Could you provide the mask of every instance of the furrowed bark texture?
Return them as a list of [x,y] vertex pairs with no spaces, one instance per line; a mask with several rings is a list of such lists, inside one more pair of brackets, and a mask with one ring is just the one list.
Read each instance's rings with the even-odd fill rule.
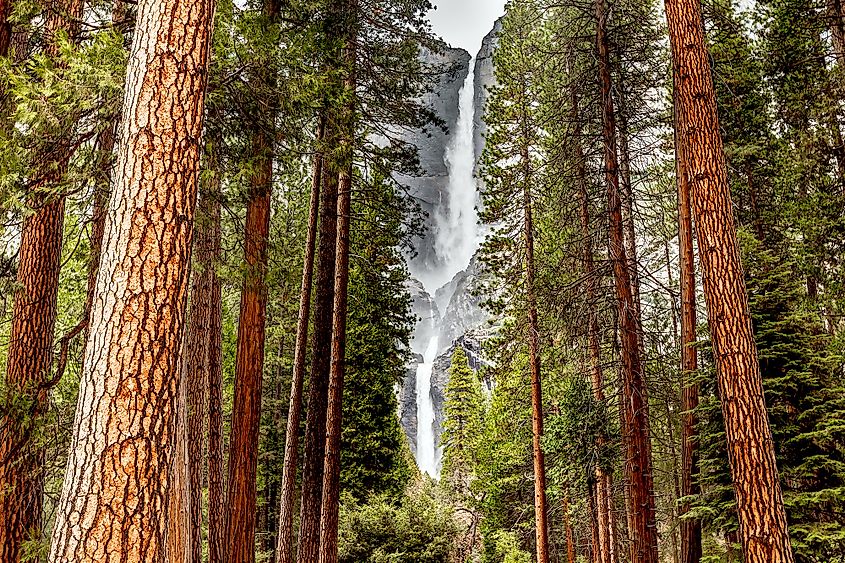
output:
[[624,471],[630,496],[629,510],[631,545],[631,560],[643,563],[658,563],[655,504],[646,388],[641,355],[640,328],[637,303],[632,289],[631,275],[625,245],[616,140],[616,123],[612,94],[608,40],[606,35],[607,11],[604,0],[596,0],[596,39],[598,54],[602,104],[602,133],[604,141],[604,161],[607,187],[610,242],[610,256],[613,266],[617,300],[622,364],[622,400],[623,444],[625,455]]
[[316,244],[323,159],[320,144],[323,138],[324,122],[320,116],[316,138],[317,148],[313,160],[308,232],[306,238],[294,359],[287,424],[278,535],[277,540],[277,563],[294,563],[293,542],[293,524],[295,505],[295,493],[299,439],[299,427],[301,422],[302,404],[306,362],[312,286]]
[[[298,563],[315,563],[319,557],[319,550],[325,441],[333,315],[335,260],[337,230],[338,167],[327,157],[323,170],[323,183],[320,200],[319,241],[318,245],[312,344],[312,361],[308,392],[306,424],[304,443],[299,538],[297,557]],[[337,139],[332,115],[327,118],[327,131],[326,138],[330,148]]]
[[679,125],[687,177],[689,181],[703,276],[703,283],[718,379],[744,559],[748,563],[791,563],[793,559],[787,528],[787,523],[764,396],[735,227],[723,142],[720,135],[715,93],[705,40],[700,4],[694,0],[667,0],[665,4],[674,66],[678,81]]
[[[54,193],[62,179],[72,152],[67,139],[38,156],[40,167],[33,171],[33,183],[28,189],[28,204],[34,212],[24,219],[18,257],[17,284],[19,288],[15,293],[6,369],[6,386],[0,423],[0,518],[0,561],[17,563],[21,556],[21,544],[28,539],[38,539],[41,533],[43,498],[43,448],[34,439],[39,431],[39,420],[47,406],[47,393],[52,384],[51,375],[65,204],[64,195]],[[82,0],[63,0],[46,14],[47,44],[45,55],[61,67],[58,46],[53,39],[58,32],[65,31],[72,39],[78,35],[78,22],[82,9]],[[3,17],[0,40],[10,31]],[[12,5],[8,4],[0,7],[8,15]],[[4,55],[8,53],[9,36],[6,42]]]
[[[682,137],[678,122],[678,104],[676,99],[675,103],[676,155],[676,169],[678,196],[679,240],[681,300],[681,368],[683,376],[682,409],[681,497],[687,497],[699,494],[700,490],[697,480],[698,468],[698,445],[696,409],[699,401],[699,388],[694,379],[697,368],[696,331],[695,267],[693,245],[693,230],[690,200],[690,188],[684,162],[684,148],[680,141]],[[702,556],[702,546],[701,523],[699,519],[686,518],[681,520],[681,563],[698,563]],[[691,509],[689,500],[679,505],[679,515],[684,516]]]
[[340,489],[342,413],[345,370],[346,330],[348,295],[351,211],[356,108],[354,95],[356,86],[358,0],[341,0],[341,8],[347,41],[342,54],[345,73],[344,88],[348,100],[340,112],[342,132],[340,157],[342,165],[338,183],[334,297],[332,329],[331,362],[329,384],[320,532],[319,563],[338,563],[338,525]]
[[118,159],[103,241],[103,249],[71,446],[49,559],[51,563],[163,561],[165,550],[165,515],[170,483],[179,372],[179,354],[184,325],[205,85],[214,3],[210,0],[187,3],[174,0],[142,0],[138,7],[137,23],[128,68]]

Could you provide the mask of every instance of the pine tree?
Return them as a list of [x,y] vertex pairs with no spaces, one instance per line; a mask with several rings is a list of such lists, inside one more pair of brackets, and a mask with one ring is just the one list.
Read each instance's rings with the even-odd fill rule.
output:
[[460,495],[468,493],[470,480],[475,470],[476,458],[482,428],[483,408],[483,400],[481,385],[475,372],[470,368],[466,354],[461,346],[457,346],[452,356],[448,382],[445,393],[443,432],[441,436],[441,445],[443,449],[443,473]]

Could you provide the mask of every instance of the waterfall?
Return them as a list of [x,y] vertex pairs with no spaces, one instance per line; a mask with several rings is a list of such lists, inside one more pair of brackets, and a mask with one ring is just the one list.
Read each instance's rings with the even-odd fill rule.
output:
[[431,395],[431,384],[433,365],[437,355],[439,336],[437,331],[433,304],[432,306],[432,332],[423,355],[423,362],[418,365],[416,373],[417,419],[418,428],[417,443],[417,464],[422,472],[426,472],[433,477],[437,477],[439,473],[437,465],[437,445],[435,441],[434,425],[435,419],[434,407]]
[[[449,176],[445,199],[442,194],[433,214],[433,224],[431,234],[434,238],[434,248],[438,266],[415,274],[433,300],[436,291],[451,281],[455,275],[467,268],[480,243],[476,206],[478,202],[478,192],[473,174],[475,165],[474,142],[474,59],[469,62],[468,73],[459,93],[459,103],[457,124],[444,154]],[[418,326],[415,337],[428,338],[422,363],[418,365],[416,375],[417,422],[416,458],[419,468],[433,477],[439,477],[440,450],[435,434],[435,414],[431,391],[433,365],[440,345],[449,346],[451,342],[440,342],[437,320],[432,302],[431,326]],[[447,295],[443,301],[447,304],[452,295]]]

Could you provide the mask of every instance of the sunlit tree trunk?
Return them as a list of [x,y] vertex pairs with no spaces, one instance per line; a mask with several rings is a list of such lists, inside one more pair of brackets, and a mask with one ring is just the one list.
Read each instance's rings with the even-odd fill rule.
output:
[[142,0],[139,5],[136,31],[128,67],[118,159],[103,242],[103,250],[95,300],[66,475],[53,533],[49,562],[161,561],[165,554],[166,515],[173,451],[181,337],[183,333],[205,88],[214,3],[208,0],[187,4],[169,0]]
[[739,533],[746,563],[791,563],[793,559],[771,433],[769,425],[738,244],[722,138],[720,134],[715,93],[706,44],[700,5],[696,0],[666,0],[665,4],[671,44],[673,67],[677,77],[678,126],[684,166],[690,189],[703,275],[705,297],[716,365],[739,523]]
[[631,560],[643,563],[657,563],[657,535],[647,397],[641,352],[641,328],[625,243],[616,141],[616,119],[611,91],[612,87],[608,41],[606,33],[607,15],[605,0],[596,0],[596,40],[598,53],[602,109],[602,133],[604,144],[604,163],[607,187],[610,239],[610,256],[613,266],[617,300],[622,364],[622,398],[623,444],[625,455],[625,475],[630,494],[629,514],[631,545]]
[[316,151],[313,158],[311,195],[309,205],[309,220],[305,246],[299,309],[289,407],[286,431],[285,451],[277,544],[277,563],[294,563],[293,542],[293,525],[295,505],[295,492],[298,456],[299,432],[301,417],[307,350],[311,297],[316,244],[323,160],[322,153],[323,130],[325,125],[322,114],[319,119],[316,141]]

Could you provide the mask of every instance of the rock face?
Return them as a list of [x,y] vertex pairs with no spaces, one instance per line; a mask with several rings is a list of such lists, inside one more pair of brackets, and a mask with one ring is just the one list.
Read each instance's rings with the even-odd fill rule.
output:
[[493,29],[484,37],[480,50],[475,59],[474,74],[474,84],[475,88],[474,105],[475,110],[474,125],[474,146],[477,165],[481,156],[484,146],[484,136],[486,132],[486,125],[483,118],[489,96],[489,89],[496,84],[493,61],[493,54],[498,43],[498,38],[502,28],[502,17],[496,21]]
[[399,176],[398,180],[407,187],[411,196],[415,198],[428,217],[425,221],[426,235],[413,241],[417,255],[408,261],[411,273],[430,270],[438,266],[438,259],[434,251],[433,223],[434,211],[446,192],[448,186],[449,176],[445,156],[451,135],[456,129],[459,110],[459,93],[469,71],[470,54],[464,50],[448,48],[442,53],[424,52],[422,56],[423,62],[432,67],[445,69],[431,92],[425,95],[424,101],[446,125],[447,132],[436,126],[408,134],[405,140],[417,147],[419,160],[423,175],[418,177]]

